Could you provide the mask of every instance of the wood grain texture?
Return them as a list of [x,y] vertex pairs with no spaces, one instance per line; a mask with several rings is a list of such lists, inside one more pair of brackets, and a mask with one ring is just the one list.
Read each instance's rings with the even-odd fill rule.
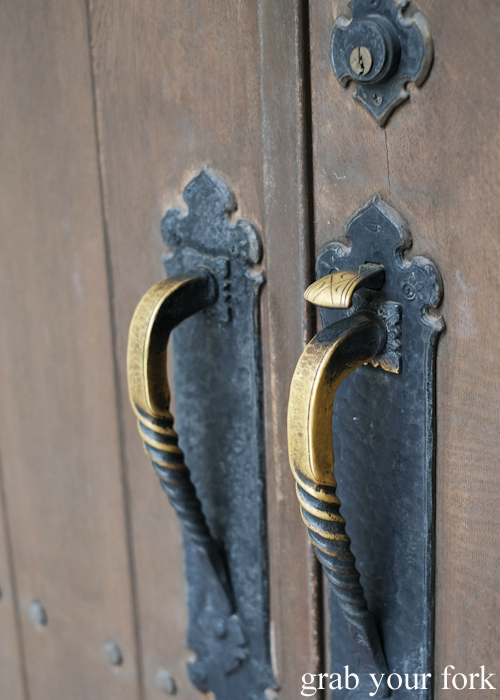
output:
[[[444,279],[445,297],[443,312],[448,327],[439,348],[437,397],[438,401],[436,671],[440,673],[448,663],[464,673],[478,672],[480,664],[498,675],[500,667],[500,641],[491,623],[500,616],[500,514],[497,506],[500,496],[498,457],[500,450],[500,369],[496,358],[500,332],[498,281],[500,209],[498,203],[500,188],[500,135],[498,129],[500,95],[491,88],[489,74],[480,68],[500,59],[500,8],[494,0],[478,3],[468,0],[457,2],[432,0],[421,4],[431,24],[435,42],[436,58],[431,77],[406,117],[396,120],[387,135],[392,199],[400,208],[413,230],[417,252],[426,250],[439,266]],[[475,697],[474,691],[463,692],[463,697]],[[442,689],[436,697],[447,696]]]
[[[158,667],[166,667],[173,673],[183,700],[199,697],[186,678],[185,664],[189,654],[184,645],[187,626],[180,526],[158,485],[142,449],[127,397],[124,362],[128,327],[135,305],[146,290],[164,275],[161,265],[160,218],[169,207],[182,204],[182,187],[208,162],[234,188],[241,214],[263,228],[269,284],[264,292],[263,307],[272,327],[264,330],[268,434],[272,612],[278,676],[284,698],[297,690],[299,660],[302,674],[317,662],[309,583],[308,547],[293,489],[286,453],[285,416],[289,382],[305,336],[301,315],[306,243],[302,131],[303,120],[301,21],[297,3],[211,2],[192,0],[151,1],[143,5],[129,0],[94,0],[91,5],[93,49],[105,189],[106,216],[109,229],[114,290],[117,358],[122,390],[124,440],[130,486],[146,699],[160,698],[153,681]],[[265,106],[261,110],[261,72],[275,81],[262,84]],[[286,293],[280,295],[280,285],[285,281]]]
[[19,614],[16,597],[15,576],[12,564],[11,548],[9,538],[7,517],[0,464],[0,698],[7,698],[11,700],[27,700],[26,691],[24,658],[19,629]]
[[146,4],[128,0],[93,0],[91,7],[93,50],[104,180],[105,208],[110,240],[116,333],[116,357],[119,370],[122,401],[123,435],[130,487],[145,696],[149,700],[164,697],[154,686],[158,668],[166,668],[173,674],[181,699],[188,700],[201,697],[187,678],[186,663],[191,654],[185,645],[187,624],[181,527],[160,486],[142,446],[127,395],[125,361],[128,328],[136,304],[151,285],[165,276],[161,260],[160,219],[170,206],[183,206],[182,189],[207,162],[234,188],[239,206],[238,214],[262,225],[262,161],[257,10],[254,3],[201,3],[197,0],[151,0]]
[[[332,239],[342,240],[344,221],[375,192],[379,192],[407,219],[414,238],[413,254],[425,254],[436,263],[444,278],[445,296],[443,311],[448,327],[439,344],[437,404],[438,412],[436,610],[436,675],[449,663],[464,673],[476,673],[481,665],[498,674],[500,662],[500,646],[494,623],[500,612],[500,517],[497,505],[500,495],[498,456],[500,448],[500,370],[496,358],[500,327],[498,311],[498,285],[500,209],[498,203],[500,172],[498,118],[500,98],[485,67],[500,60],[500,9],[494,0],[420,0],[418,5],[430,22],[435,44],[435,61],[430,77],[421,89],[411,88],[411,99],[394,114],[385,130],[379,128],[369,114],[334,80],[328,59],[329,34],[335,17],[346,8],[346,2],[315,2],[311,16],[317,243],[318,249]],[[437,699],[446,696],[439,676],[436,680]],[[473,690],[464,690],[461,697],[475,697]]]
[[282,697],[295,697],[301,687],[302,674],[322,671],[322,596],[319,566],[310,544],[302,520],[290,468],[287,444],[287,412],[290,384],[299,357],[314,331],[313,315],[302,295],[313,279],[312,186],[309,167],[311,155],[308,25],[307,3],[260,0],[260,15],[264,173],[265,231],[267,270],[267,315],[269,331],[269,370],[267,398],[268,417],[272,422],[266,438],[269,462],[268,481],[271,544],[272,606],[276,637],[275,652]]
[[[66,2],[25,0],[3,5],[0,39],[2,74],[0,86],[1,123],[0,224],[2,243],[0,282],[1,311],[0,318],[0,433],[5,491],[18,587],[30,700],[95,700],[99,698],[137,700],[139,695],[123,491],[118,438],[106,262],[103,234],[85,2],[76,0]],[[123,665],[112,669],[102,656],[101,645],[109,638],[115,639],[122,650]],[[48,626],[38,628],[30,623],[26,609],[34,598],[42,602],[47,612]]]

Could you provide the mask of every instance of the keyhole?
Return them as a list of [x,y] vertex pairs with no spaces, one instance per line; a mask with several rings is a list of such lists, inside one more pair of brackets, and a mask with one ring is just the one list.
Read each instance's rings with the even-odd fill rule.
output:
[[352,71],[358,76],[361,77],[369,73],[372,66],[372,57],[370,51],[365,47],[357,47],[352,52],[350,58],[350,63]]
[[358,75],[363,75],[364,73],[364,69],[363,58],[360,48],[358,48],[358,63],[359,61],[358,70]]

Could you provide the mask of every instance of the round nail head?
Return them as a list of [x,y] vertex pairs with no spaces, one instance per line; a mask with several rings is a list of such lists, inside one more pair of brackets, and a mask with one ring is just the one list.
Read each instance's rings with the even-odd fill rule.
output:
[[156,689],[162,691],[168,695],[174,695],[177,690],[176,686],[175,681],[171,673],[166,669],[162,668],[158,670],[155,679],[155,685]]
[[123,662],[123,658],[121,650],[117,643],[113,640],[109,639],[102,645],[101,649],[104,656],[107,662],[112,666],[120,666]]
[[28,612],[29,618],[31,622],[34,626],[43,626],[47,625],[48,619],[46,611],[43,605],[37,600],[30,601],[28,608]]

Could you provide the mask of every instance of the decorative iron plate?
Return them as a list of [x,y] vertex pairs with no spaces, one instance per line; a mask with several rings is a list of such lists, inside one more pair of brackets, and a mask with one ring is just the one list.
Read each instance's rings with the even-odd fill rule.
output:
[[[435,365],[437,339],[445,324],[436,310],[442,299],[442,279],[433,263],[420,256],[407,261],[405,254],[412,241],[407,225],[398,213],[378,196],[350,218],[345,233],[352,243],[349,249],[336,242],[327,245],[317,257],[317,278],[368,263],[384,264],[385,283],[381,291],[362,290],[356,293],[354,307],[348,310],[320,309],[324,327],[362,308],[375,308],[392,301],[400,305],[402,312],[399,336],[401,364],[399,375],[369,365],[359,368],[344,380],[338,389],[334,404],[333,435],[338,493],[368,605],[379,627],[390,673],[409,674],[411,686],[414,674],[432,673],[434,517],[433,483],[435,442]],[[334,593],[329,596],[330,616],[331,672],[342,672],[345,665],[356,671],[356,651]],[[432,683],[427,682],[428,690],[408,690],[404,686],[390,695],[396,700],[430,700]],[[348,696],[346,690],[337,690],[333,696],[339,700]]]
[[196,660],[189,665],[190,678],[201,692],[213,691],[217,700],[264,700],[266,688],[275,687],[270,658],[263,410],[259,304],[259,291],[263,281],[263,272],[257,267],[262,253],[259,234],[251,222],[241,219],[234,225],[228,217],[236,210],[236,199],[225,182],[207,165],[184,189],[184,199],[188,207],[187,214],[175,209],[167,212],[162,223],[162,236],[171,251],[164,261],[168,275],[202,266],[208,267],[217,278],[219,293],[216,304],[184,321],[173,333],[176,424],[182,449],[211,531],[225,556],[234,600],[229,601],[207,557],[195,547],[186,532],[184,539],[189,615],[188,646],[196,653]]

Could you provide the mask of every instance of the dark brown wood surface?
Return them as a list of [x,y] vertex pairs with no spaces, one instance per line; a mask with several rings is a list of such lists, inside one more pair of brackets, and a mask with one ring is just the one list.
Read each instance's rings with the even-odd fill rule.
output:
[[[97,699],[138,700],[138,680],[125,505],[118,436],[106,256],[103,232],[85,2],[25,1],[4,4],[0,26],[1,108],[0,226],[2,234],[0,285],[1,310],[0,319],[0,438],[4,487],[15,567],[30,700]],[[123,664],[113,669],[102,656],[101,645],[109,638],[115,639],[122,651]],[[45,606],[49,623],[43,627],[31,624],[27,607],[35,598]]]
[[[126,394],[125,357],[127,333],[131,315],[142,294],[162,276],[160,218],[169,207],[182,204],[181,189],[205,163],[210,163],[235,190],[240,214],[252,220],[263,230],[269,281],[264,291],[265,324],[265,345],[271,551],[270,557],[274,655],[284,698],[297,688],[299,666],[308,669],[317,662],[313,597],[310,588],[309,548],[300,518],[287,461],[285,423],[288,385],[307,330],[303,326],[301,294],[307,262],[307,236],[303,162],[304,148],[301,17],[294,3],[246,2],[151,1],[145,4],[96,0],[92,4],[92,33],[107,224],[110,242],[116,331],[116,357],[120,377],[123,437],[130,488],[145,698],[155,698],[154,679],[158,667],[166,667],[174,674],[182,699],[199,697],[186,678],[185,664],[189,654],[183,643],[186,631],[181,534],[179,525],[142,450]],[[261,91],[264,97],[264,146],[263,139]]]
[[[385,130],[379,128],[365,109],[351,98],[352,88],[344,89],[335,80],[329,64],[329,38],[335,17],[347,8],[347,2],[321,0],[311,4],[311,22],[316,238],[318,251],[327,241],[342,240],[345,220],[378,191],[407,219],[414,239],[413,254],[425,254],[437,264],[444,278],[445,296],[443,312],[448,327],[439,344],[437,400],[438,413],[436,607],[436,698],[447,697],[439,674],[447,664],[453,664],[460,673],[476,673],[483,664],[489,672],[499,673],[500,645],[495,623],[500,613],[500,549],[497,542],[500,530],[500,474],[497,463],[500,452],[500,372],[497,356],[500,329],[498,291],[500,209],[498,205],[500,174],[498,115],[500,99],[487,66],[496,65],[500,58],[500,8],[495,0],[478,3],[473,0],[419,0],[418,6],[429,19],[435,43],[435,62],[428,82],[419,90],[411,88],[411,100],[396,112]],[[464,690],[460,697],[475,697],[473,690]]]

